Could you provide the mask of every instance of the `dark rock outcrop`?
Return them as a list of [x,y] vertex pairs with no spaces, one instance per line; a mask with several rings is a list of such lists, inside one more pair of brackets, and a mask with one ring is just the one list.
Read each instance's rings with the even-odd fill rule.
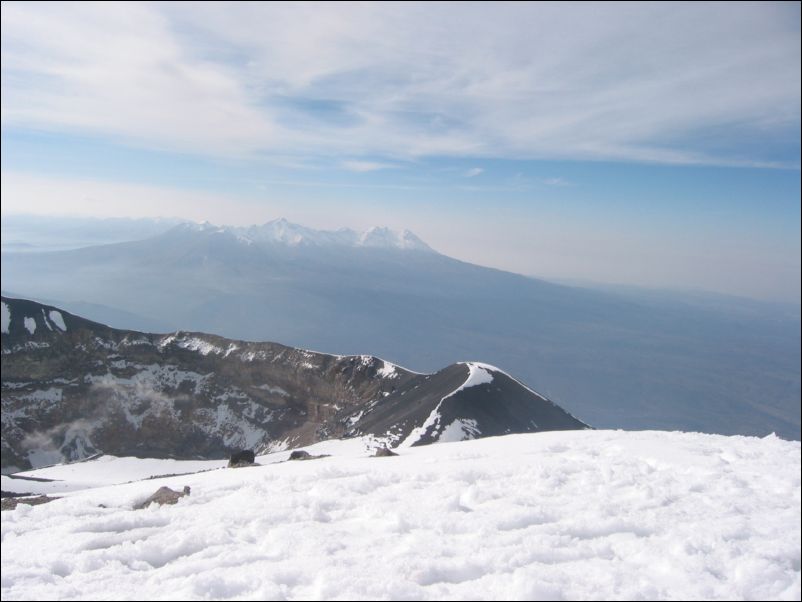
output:
[[190,487],[185,485],[182,492],[175,491],[165,486],[163,486],[144,501],[134,506],[134,509],[142,509],[147,508],[150,504],[155,503],[161,505],[168,505],[175,504],[182,497],[190,495]]
[[61,498],[55,497],[49,497],[46,495],[41,495],[34,497],[4,497],[0,503],[0,510],[6,511],[7,510],[14,510],[19,504],[30,505],[40,505],[54,501]]
[[231,455],[228,465],[229,468],[233,468],[254,465],[255,461],[255,453],[251,450],[242,450]]
[[509,433],[588,428],[583,423],[495,367],[469,363],[457,363],[434,374],[417,374],[373,356],[336,356],[287,347],[279,344],[238,341],[207,334],[183,332],[161,335],[114,329],[41,303],[3,297],[2,374],[2,468],[7,472],[29,468],[31,454],[68,461],[82,460],[98,452],[122,456],[188,459],[227,457],[245,447],[261,454],[277,446],[300,447],[326,439],[367,435],[394,446],[405,440],[414,445]]

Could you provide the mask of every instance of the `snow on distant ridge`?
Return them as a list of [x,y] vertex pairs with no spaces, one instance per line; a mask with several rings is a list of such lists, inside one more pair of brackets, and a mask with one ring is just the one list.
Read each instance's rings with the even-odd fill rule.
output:
[[33,335],[36,330],[36,322],[35,318],[25,317],[24,320],[24,327],[28,330],[29,334]]
[[428,246],[414,234],[406,229],[400,232],[394,231],[385,227],[373,227],[359,235],[359,246],[382,248],[394,248],[408,250],[431,250]]
[[382,367],[377,370],[377,375],[383,378],[395,378],[399,375],[396,371],[397,366],[394,364],[385,360],[381,360],[382,362]]
[[2,301],[0,311],[0,331],[5,334],[9,334],[10,318],[10,310],[8,306],[5,302]]
[[[68,492],[62,500],[2,512],[2,599],[104,599],[111,590],[118,599],[200,599],[721,599],[800,600],[800,444],[770,436],[762,439],[668,432],[564,431],[498,437],[400,450],[400,457],[372,459],[358,449],[341,449],[350,442],[324,442],[318,452],[332,456],[307,462],[281,462],[245,469],[228,469],[108,486],[98,483],[112,473],[123,479],[184,471],[184,463],[119,458],[47,469],[41,475],[77,482],[91,482],[95,489]],[[163,485],[178,490],[190,485],[192,494],[172,506],[131,509]],[[29,482],[32,487],[53,488],[56,484]],[[208,462],[213,470],[225,462]]]
[[57,327],[63,331],[67,331],[67,328],[62,315],[59,311],[55,310],[51,310],[49,313],[49,318]]
[[374,227],[362,232],[346,228],[331,231],[317,230],[289,222],[284,217],[263,224],[243,227],[229,226],[218,226],[205,222],[200,224],[189,223],[176,226],[175,231],[182,231],[230,234],[237,240],[245,244],[268,245],[280,244],[292,247],[307,246],[338,246],[431,251],[430,247],[409,230],[395,231],[385,227]]
[[462,364],[465,365],[469,368],[470,373],[468,378],[452,395],[463,389],[483,384],[490,383],[493,381],[492,371],[498,371],[498,369],[490,365],[477,362],[466,362]]

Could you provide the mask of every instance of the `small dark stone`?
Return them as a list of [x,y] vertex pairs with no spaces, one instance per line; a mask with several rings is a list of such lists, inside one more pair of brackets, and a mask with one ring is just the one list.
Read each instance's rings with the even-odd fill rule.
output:
[[380,447],[382,448],[377,448],[375,452],[374,457],[383,457],[398,456],[398,454],[392,451],[386,447]]
[[185,485],[182,492],[175,491],[167,487],[161,487],[152,495],[143,502],[134,506],[134,509],[143,509],[148,507],[151,503],[164,504],[175,504],[180,498],[190,494],[190,487]]
[[250,465],[254,464],[255,460],[255,453],[251,450],[242,450],[231,455],[228,465],[228,467],[237,467]]
[[296,450],[292,452],[289,457],[289,460],[301,460],[310,459],[310,454],[303,450]]

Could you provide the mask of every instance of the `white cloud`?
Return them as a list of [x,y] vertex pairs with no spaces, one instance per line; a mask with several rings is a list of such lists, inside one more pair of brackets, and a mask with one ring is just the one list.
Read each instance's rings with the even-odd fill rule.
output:
[[560,177],[554,177],[550,178],[546,178],[541,180],[545,185],[556,187],[561,187],[572,186],[573,184],[572,182],[564,178]]
[[282,4],[278,3],[122,4],[64,4],[2,3],[3,84],[2,123],[108,136],[133,144],[217,156],[380,156],[404,159],[427,156],[594,159],[680,163],[771,164],[767,158],[740,150],[750,138],[765,142],[798,138],[800,90],[799,11],[792,4],[481,4]]
[[477,176],[484,172],[483,168],[476,167],[468,170],[464,173],[464,176],[470,178]]
[[387,169],[397,168],[398,166],[393,164],[370,161],[348,160],[341,163],[342,167],[346,170],[361,173]]
[[280,136],[268,110],[256,107],[242,83],[224,66],[192,58],[190,50],[181,46],[175,38],[168,20],[149,6],[140,4],[98,4],[43,5],[3,4],[3,92],[2,115],[4,124],[16,124],[94,134],[103,134],[147,146],[216,155],[235,155],[274,145]]

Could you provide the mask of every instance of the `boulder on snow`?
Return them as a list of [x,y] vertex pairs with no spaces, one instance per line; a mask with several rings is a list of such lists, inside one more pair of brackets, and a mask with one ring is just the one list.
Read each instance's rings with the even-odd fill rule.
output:
[[[46,494],[33,497],[3,497],[1,507],[2,511],[15,509],[19,504],[34,505],[38,505],[51,502],[61,498],[55,497],[48,497]],[[31,495],[29,494],[20,494],[23,495]]]
[[314,455],[310,454],[304,450],[296,450],[290,453],[288,460],[308,460],[317,459],[321,458],[328,457],[328,454]]
[[175,504],[182,497],[190,495],[190,487],[185,485],[182,492],[175,491],[165,486],[160,488],[143,502],[134,506],[134,509],[143,509],[148,507],[152,503],[156,503],[160,505],[165,504]]
[[397,456],[399,455],[386,447],[377,448],[374,454],[374,457],[384,457]]
[[249,450],[242,450],[231,455],[228,465],[228,467],[236,467],[249,466],[255,464],[255,455],[253,451]]

